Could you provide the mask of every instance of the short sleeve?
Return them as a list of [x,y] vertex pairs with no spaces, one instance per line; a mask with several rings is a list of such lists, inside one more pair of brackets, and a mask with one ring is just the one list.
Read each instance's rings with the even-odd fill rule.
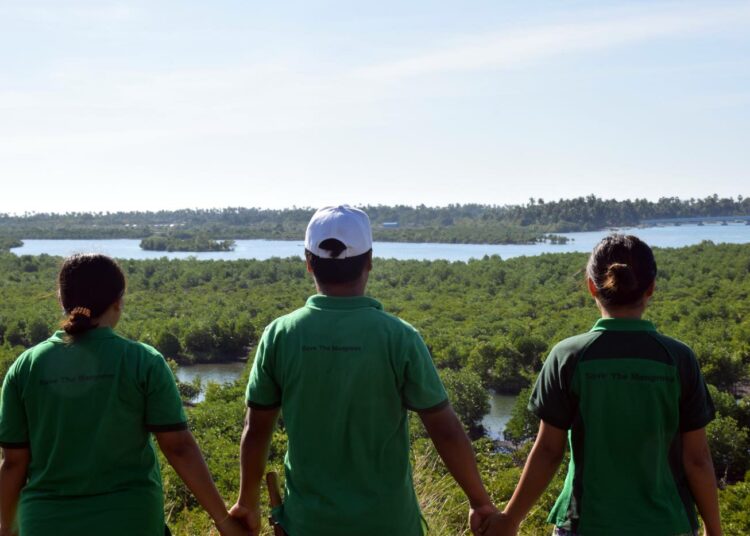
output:
[[680,431],[684,433],[703,428],[715,418],[715,408],[695,356],[691,350],[683,358],[680,364],[681,392],[680,403]]
[[187,421],[183,406],[175,380],[174,375],[163,357],[158,354],[152,358],[152,363],[148,372],[146,387],[146,411],[145,419],[146,429],[151,432],[162,432],[187,430]]
[[5,448],[25,448],[29,446],[29,441],[27,419],[25,409],[19,389],[16,380],[13,367],[4,379],[0,401],[0,447]]
[[274,373],[275,355],[272,340],[271,330],[267,327],[260,340],[246,390],[246,400],[247,406],[256,409],[274,409],[281,406],[281,388]]
[[406,364],[405,368],[403,392],[404,406],[411,410],[421,412],[437,411],[448,405],[448,399],[447,394],[438,374],[426,345],[418,333],[414,331],[413,336],[409,337],[404,353]]
[[554,348],[546,360],[536,381],[529,400],[528,409],[546,423],[563,430],[570,430],[577,411],[576,399],[571,391],[572,370],[568,370],[572,363]]

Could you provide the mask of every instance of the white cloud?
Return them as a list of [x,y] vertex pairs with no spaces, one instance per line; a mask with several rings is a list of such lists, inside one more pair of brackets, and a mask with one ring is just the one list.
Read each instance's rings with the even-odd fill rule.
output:
[[448,47],[360,69],[357,73],[366,78],[387,80],[428,74],[508,68],[561,55],[590,51],[643,42],[648,40],[722,29],[728,25],[747,25],[750,21],[750,5],[744,2],[739,5],[730,7],[690,8],[688,4],[676,4],[669,10],[652,11],[646,14],[623,14],[621,10],[610,11],[607,16],[587,21],[535,26],[470,38]]

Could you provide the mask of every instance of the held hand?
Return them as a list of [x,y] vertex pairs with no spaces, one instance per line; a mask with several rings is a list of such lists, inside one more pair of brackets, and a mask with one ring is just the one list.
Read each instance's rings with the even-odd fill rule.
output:
[[469,514],[469,523],[472,534],[476,535],[481,534],[480,529],[490,517],[498,513],[496,508],[492,503],[471,508]]
[[511,519],[506,513],[496,513],[488,519],[486,521],[482,526],[477,534],[484,536],[516,536],[519,529],[519,524],[511,520]]
[[246,527],[244,523],[237,518],[228,515],[225,519],[217,523],[216,526],[221,536],[247,536],[251,534],[250,530]]
[[246,530],[245,534],[249,534],[252,536],[257,536],[260,534],[261,524],[261,516],[258,508],[252,509],[237,503],[229,509],[229,513],[232,518],[237,520],[244,526]]

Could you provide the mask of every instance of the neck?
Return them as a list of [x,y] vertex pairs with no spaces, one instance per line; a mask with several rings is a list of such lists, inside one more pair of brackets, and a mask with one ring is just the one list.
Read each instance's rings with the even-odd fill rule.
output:
[[109,310],[103,314],[99,317],[94,320],[98,328],[114,328],[117,324],[119,320],[119,314],[114,314]]
[[364,296],[364,289],[352,289],[342,288],[337,285],[332,285],[328,286],[317,286],[318,293],[328,296],[335,297],[357,297]]
[[611,318],[634,319],[641,319],[645,310],[645,304],[641,304],[634,306],[614,307],[610,306],[606,307],[598,303],[602,318]]
[[319,293],[327,296],[338,297],[354,297],[365,296],[366,281],[358,280],[350,283],[336,284],[323,284],[316,281],[316,288]]

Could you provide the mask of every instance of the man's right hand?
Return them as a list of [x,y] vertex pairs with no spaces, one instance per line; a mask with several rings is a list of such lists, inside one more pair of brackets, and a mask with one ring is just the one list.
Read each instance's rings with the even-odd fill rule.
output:
[[473,535],[481,535],[481,528],[486,525],[489,518],[498,513],[497,508],[492,504],[487,504],[471,508],[469,514],[469,524]]
[[244,526],[248,528],[250,536],[257,536],[260,534],[261,526],[261,517],[259,508],[249,508],[238,503],[237,503],[229,509],[229,514],[234,518],[241,522]]
[[220,536],[248,536],[250,533],[244,522],[237,518],[228,515],[225,519],[217,523],[216,527],[219,532]]
[[506,513],[496,513],[487,519],[486,519],[476,534],[483,536],[516,536],[519,529],[519,524],[511,519]]

